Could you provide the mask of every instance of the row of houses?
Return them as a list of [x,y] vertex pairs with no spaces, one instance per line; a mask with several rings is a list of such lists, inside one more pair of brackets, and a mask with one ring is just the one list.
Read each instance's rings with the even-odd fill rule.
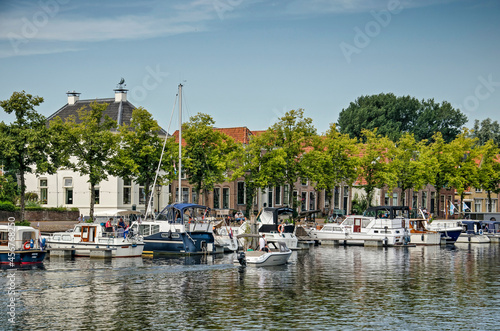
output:
[[[334,209],[342,210],[346,214],[351,213],[353,199],[364,195],[362,188],[356,185],[352,187],[339,185],[331,192],[317,191],[311,183],[305,179],[295,183],[294,187],[282,186],[260,189],[252,203],[254,214],[264,207],[275,207],[286,206],[291,193],[299,212],[315,211],[319,210],[324,216]],[[90,187],[87,176],[82,176],[70,170],[62,169],[55,174],[26,175],[26,192],[35,192],[42,204],[48,207],[76,207],[83,214],[88,216],[90,203]],[[200,201],[187,179],[183,177],[179,191],[178,179],[166,186],[158,186],[153,189],[153,209],[160,210],[173,201],[202,203],[214,209],[230,209],[245,212],[247,200],[244,179],[215,185],[214,189],[204,197],[204,201]],[[442,189],[438,192],[429,184],[425,189],[404,194],[398,188],[391,192],[386,189],[376,190],[371,204],[378,205],[408,205],[414,209],[424,208],[438,217],[445,217],[447,213],[446,207],[450,201],[459,209],[459,198],[453,190]],[[144,187],[132,181],[112,176],[95,187],[95,210],[126,209],[145,212],[147,204]],[[67,103],[48,118],[48,122],[59,115],[63,119],[73,115],[77,116],[77,111],[83,107],[89,107],[90,102],[109,103],[105,113],[120,125],[129,124],[134,106],[127,99],[127,90],[121,87],[114,90],[115,97],[111,98],[80,100],[80,92],[67,92]],[[487,212],[488,202],[485,192],[473,189],[466,193],[465,203],[471,212]],[[247,127],[217,128],[241,144],[247,144],[253,135],[260,131],[250,131]],[[492,203],[492,210],[498,213],[498,202],[499,194],[495,194]],[[166,131],[161,130],[160,135],[166,136]],[[437,210],[438,198],[441,209]]]

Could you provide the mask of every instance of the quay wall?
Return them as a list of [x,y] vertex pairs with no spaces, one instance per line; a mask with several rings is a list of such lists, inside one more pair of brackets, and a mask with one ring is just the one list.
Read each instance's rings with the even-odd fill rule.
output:
[[[39,211],[25,211],[25,219],[31,222],[50,221],[77,221],[79,216],[79,211],[60,211],[42,210]],[[16,221],[21,221],[21,212],[19,211],[9,212],[11,211],[0,211],[0,222],[8,222],[8,217],[14,217]]]

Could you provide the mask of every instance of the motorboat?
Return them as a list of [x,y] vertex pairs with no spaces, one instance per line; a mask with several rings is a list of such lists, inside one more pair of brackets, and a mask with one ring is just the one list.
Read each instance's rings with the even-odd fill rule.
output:
[[238,250],[238,241],[236,237],[233,232],[232,228],[228,225],[225,220],[217,222],[213,227],[213,231],[215,243],[219,246],[223,248],[224,252],[234,252]]
[[136,257],[141,256],[144,248],[144,243],[140,235],[132,230],[121,228],[107,232],[104,223],[78,223],[71,229],[65,232],[57,232],[46,237],[47,248],[52,251],[62,250],[73,251],[74,256],[98,256],[99,252],[110,251],[110,257],[116,258],[127,257]]
[[216,244],[213,231],[211,219],[207,217],[210,208],[202,205],[187,203],[176,203],[167,206],[157,215],[156,219],[143,221],[137,221],[132,224],[133,231],[143,236],[145,245],[144,250],[144,254],[203,254],[222,253],[224,249]]
[[483,232],[482,227],[481,221],[475,220],[459,220],[462,226],[462,232],[458,239],[457,238],[457,243],[491,243],[490,238]]
[[485,234],[489,238],[491,242],[500,242],[500,221],[492,220],[488,220],[484,221],[481,221],[482,228],[483,234]]
[[461,234],[463,229],[460,221],[450,220],[433,220],[432,222],[428,220],[424,224],[425,228],[429,230],[435,231],[441,234],[441,242],[445,244],[455,244],[455,243]]
[[287,222],[293,213],[293,209],[286,207],[280,207],[276,208],[272,207],[264,207],[257,218],[257,222],[259,226],[258,231],[260,235],[265,234],[266,238],[268,242],[276,242],[280,241],[285,243],[288,248],[293,250],[298,248],[298,239],[295,235],[295,225]]
[[[257,249],[258,245],[253,245],[254,250],[248,244],[243,244],[243,247],[250,247],[245,250],[243,250],[236,253],[238,257],[233,261],[243,266],[256,266],[260,267],[277,266],[286,264],[291,256],[292,252],[283,241],[274,241],[268,242],[269,251],[262,251]],[[238,236],[239,239],[256,237],[254,238],[259,238],[262,236],[260,235],[242,234]]]
[[12,267],[17,265],[32,264],[37,264],[42,263],[46,255],[46,250],[44,250],[44,243],[40,236],[39,230],[29,226],[15,226],[13,221],[5,225],[0,225],[0,264]]
[[341,224],[333,223],[327,223],[312,230],[308,233],[313,237],[323,243],[332,242],[347,245],[355,245],[376,246],[380,245],[387,246],[391,246],[404,245],[407,234],[400,218],[383,218],[379,216],[382,214],[375,214],[375,216],[351,215],[347,216]]
[[406,226],[409,230],[410,236],[410,243],[418,245],[441,245],[442,234],[437,231],[426,228],[427,219],[409,219],[408,222],[404,221]]

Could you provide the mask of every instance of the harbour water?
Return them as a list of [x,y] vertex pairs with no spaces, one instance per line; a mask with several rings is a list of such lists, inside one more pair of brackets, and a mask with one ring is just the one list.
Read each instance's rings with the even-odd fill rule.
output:
[[[375,248],[320,246],[307,251],[294,251],[289,264],[279,267],[258,268],[250,267],[244,269],[232,263],[234,255],[121,259],[105,261],[86,258],[66,259],[51,258],[41,267],[22,270],[1,270],[0,275],[4,285],[1,291],[0,324],[4,330],[195,330],[211,329],[246,330],[351,330],[360,329],[395,330],[500,330],[500,244],[475,245],[458,244],[452,247]],[[8,285],[13,273],[15,280],[16,303],[14,325],[9,320],[9,305]]]

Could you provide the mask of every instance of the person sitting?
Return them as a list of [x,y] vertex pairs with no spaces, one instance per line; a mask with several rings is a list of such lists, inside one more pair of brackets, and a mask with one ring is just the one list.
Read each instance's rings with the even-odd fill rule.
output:
[[119,222],[118,223],[118,228],[126,229],[125,228],[126,226],[124,221],[123,218],[120,218]]
[[106,222],[105,228],[105,232],[106,232],[110,233],[113,232],[112,218],[108,218],[110,219]]
[[260,251],[262,251],[269,252],[269,248],[267,244],[267,240],[265,239],[265,235],[263,234],[261,238],[259,240]]

